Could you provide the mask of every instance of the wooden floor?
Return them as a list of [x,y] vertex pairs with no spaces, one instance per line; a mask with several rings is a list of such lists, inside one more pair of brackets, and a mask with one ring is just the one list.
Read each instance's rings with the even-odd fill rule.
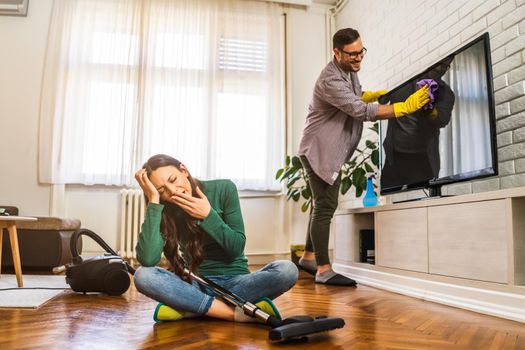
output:
[[339,316],[345,319],[345,328],[313,336],[306,341],[283,344],[273,344],[268,341],[268,328],[257,324],[241,324],[210,319],[188,320],[157,324],[152,321],[152,314],[157,303],[138,293],[134,287],[120,297],[77,294],[67,291],[36,310],[10,309],[0,309],[0,349],[237,349],[281,349],[285,348],[320,349],[525,349],[525,324],[496,318],[420,300],[360,285],[356,288],[316,285],[310,276],[301,271],[300,280],[292,291],[277,299],[276,303],[284,317],[299,314]]

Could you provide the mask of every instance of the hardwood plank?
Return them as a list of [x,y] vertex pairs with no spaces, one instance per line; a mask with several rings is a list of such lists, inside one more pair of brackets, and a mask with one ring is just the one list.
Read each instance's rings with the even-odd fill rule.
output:
[[[307,341],[292,342],[288,347],[306,349],[499,349],[523,349],[525,344],[525,324],[510,321],[420,300],[360,285],[356,288],[316,285],[308,274],[301,273],[299,282],[292,291],[277,299],[276,303],[284,317],[299,314],[336,316],[344,318],[347,325],[343,329],[311,336]],[[155,324],[151,315],[157,303],[142,295],[132,286],[129,291],[119,297],[99,295],[83,295],[68,291],[36,310],[0,309],[0,349],[60,349],[64,348],[99,349],[272,349],[284,348],[279,344],[273,344],[268,341],[268,328],[259,324],[242,324],[203,318]]]

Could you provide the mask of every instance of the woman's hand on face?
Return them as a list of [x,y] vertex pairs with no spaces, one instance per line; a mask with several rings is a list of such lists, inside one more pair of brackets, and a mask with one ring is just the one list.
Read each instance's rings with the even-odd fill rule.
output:
[[182,193],[177,193],[172,196],[172,198],[175,202],[178,205],[187,213],[193,217],[200,220],[206,218],[209,214],[211,210],[211,206],[207,198],[198,186],[196,192],[198,197],[194,197],[188,194]]
[[158,204],[160,199],[160,195],[158,191],[149,179],[147,173],[145,169],[139,169],[135,174],[135,178],[137,182],[138,182],[149,202],[156,203]]

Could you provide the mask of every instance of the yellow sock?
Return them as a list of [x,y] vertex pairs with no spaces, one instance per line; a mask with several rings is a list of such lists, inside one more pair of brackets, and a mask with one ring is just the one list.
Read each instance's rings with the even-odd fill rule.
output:
[[[194,315],[183,311],[179,311],[168,306],[160,302],[155,309],[153,317],[155,322],[170,321],[175,321],[179,320],[188,316],[190,317]],[[281,320],[282,318],[277,308],[269,298],[263,297],[255,303],[259,308],[270,315],[275,317]],[[251,317],[244,315],[241,309],[239,309],[239,314],[242,314],[243,318],[247,319],[243,321],[254,321]]]
[[270,315],[282,320],[282,318],[277,308],[273,303],[272,300],[266,297],[263,297],[256,302],[256,305],[262,310]]
[[[273,303],[269,298],[263,297],[256,302],[255,305],[268,314],[275,317],[280,320],[282,319],[277,309]],[[251,317],[245,314],[241,307],[235,307],[234,312],[234,321],[239,322],[253,322],[264,323],[263,321],[258,319],[254,317]]]
[[174,309],[164,304],[160,303],[159,303],[156,308],[154,312],[153,319],[154,317],[155,322],[170,321],[175,321],[184,318],[186,312],[182,312]]

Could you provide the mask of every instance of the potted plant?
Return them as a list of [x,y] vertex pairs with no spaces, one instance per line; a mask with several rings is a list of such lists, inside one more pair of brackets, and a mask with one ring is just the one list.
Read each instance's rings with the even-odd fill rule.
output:
[[[379,149],[376,141],[366,140],[365,145],[362,149],[358,147],[349,161],[343,164],[342,168],[340,192],[344,195],[354,186],[356,193],[356,197],[360,197],[366,189],[367,183],[367,178],[371,175],[375,174],[379,163]],[[287,192],[287,200],[299,201],[301,197],[305,200],[301,206],[301,211],[306,212],[310,207],[312,201],[311,190],[306,180],[306,174],[300,161],[297,156],[287,156],[284,167],[277,170],[275,177],[281,182],[285,181]],[[369,129],[378,135],[378,123],[374,123]]]

